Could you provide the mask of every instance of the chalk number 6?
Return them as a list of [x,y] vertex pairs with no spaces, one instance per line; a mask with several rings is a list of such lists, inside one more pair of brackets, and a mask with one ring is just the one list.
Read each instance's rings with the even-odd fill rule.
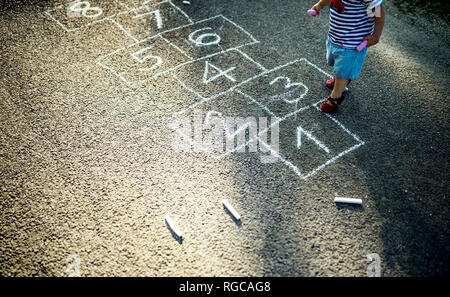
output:
[[[194,36],[198,34],[199,32],[207,30],[212,30],[212,28],[208,27],[206,27],[195,31],[189,35],[189,41],[190,41],[197,46],[201,46],[218,45],[221,40],[220,36],[215,33],[204,33],[198,36],[194,40]],[[206,41],[209,40],[211,41]]]

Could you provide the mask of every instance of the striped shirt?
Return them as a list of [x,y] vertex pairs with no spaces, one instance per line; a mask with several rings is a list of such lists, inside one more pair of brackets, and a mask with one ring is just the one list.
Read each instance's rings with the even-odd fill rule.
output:
[[363,38],[373,33],[375,24],[375,17],[369,17],[368,12],[374,8],[381,6],[384,2],[381,0],[341,0],[344,4],[344,12],[340,13],[332,6],[330,10],[330,17],[329,36],[333,44],[346,48],[354,49],[362,42]]

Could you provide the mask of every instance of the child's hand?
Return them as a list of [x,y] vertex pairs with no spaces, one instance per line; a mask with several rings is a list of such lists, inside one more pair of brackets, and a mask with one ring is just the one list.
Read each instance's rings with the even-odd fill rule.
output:
[[367,47],[369,47],[375,45],[379,42],[379,37],[375,35],[371,35],[364,37],[364,39],[362,40],[367,40],[368,42]]
[[317,11],[317,16],[320,15],[320,11],[324,8],[323,7],[320,3],[320,2],[316,3],[311,9]]

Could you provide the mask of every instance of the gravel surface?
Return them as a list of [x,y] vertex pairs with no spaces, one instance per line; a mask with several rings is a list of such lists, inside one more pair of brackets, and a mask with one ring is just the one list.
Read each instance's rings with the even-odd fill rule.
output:
[[[136,20],[138,0],[103,1],[90,1],[90,6],[74,6],[91,17],[67,17],[67,1],[3,1],[0,20],[1,74],[0,83],[0,276],[367,276],[367,254],[379,254],[382,276],[449,276],[448,146],[450,146],[448,113],[450,53],[448,27],[439,22],[400,14],[387,0],[387,19],[381,42],[369,51],[362,75],[349,86],[347,97],[339,111],[328,118],[312,105],[330,94],[322,83],[333,70],[325,64],[325,43],[328,26],[327,12],[314,19],[306,14],[313,1],[197,0],[191,7],[157,3],[163,22],[159,31],[156,12]],[[222,157],[201,151],[177,152],[173,145],[174,132],[168,123],[173,116],[195,119],[195,113],[215,110],[232,117],[269,117],[268,111],[248,98],[259,100],[277,117],[292,114],[279,124],[280,159],[273,163],[262,163],[265,152],[234,152]],[[195,47],[187,34],[208,25],[220,35],[223,51],[245,42],[249,45],[208,58],[209,63],[224,71],[236,66],[229,74],[239,82],[255,78],[237,87],[222,75],[208,85],[202,82],[206,60],[198,60],[149,79],[154,70],[138,71],[140,64],[129,56],[154,41],[133,43],[170,27],[182,27],[162,35],[151,50],[164,60],[163,69],[216,53],[219,47]],[[283,102],[283,96],[292,96],[282,80],[269,84],[279,76],[287,76],[309,88],[297,106]],[[363,206],[334,204],[335,196],[362,198]],[[163,219],[167,212],[184,235],[177,239]],[[226,198],[242,217],[237,222],[222,205]],[[296,148],[298,126],[311,133],[309,138],[303,133],[301,148]],[[298,62],[260,76],[262,68],[271,69],[294,61]],[[196,23],[218,15],[226,16],[187,26],[187,16]],[[326,153],[318,144],[318,140],[331,151]],[[203,104],[199,95],[212,98]],[[305,92],[299,84],[295,94]],[[259,42],[254,44],[244,30]],[[220,70],[211,68],[212,77]]]

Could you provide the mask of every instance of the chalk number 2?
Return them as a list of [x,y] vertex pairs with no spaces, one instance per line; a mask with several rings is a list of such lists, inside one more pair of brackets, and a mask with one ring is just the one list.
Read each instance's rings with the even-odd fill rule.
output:
[[307,86],[302,83],[298,82],[296,82],[292,83],[290,79],[288,77],[280,76],[271,81],[270,84],[271,85],[275,84],[278,80],[284,80],[286,81],[285,88],[288,89],[292,87],[303,88],[304,90],[304,92],[298,97],[292,100],[290,100],[284,99],[285,102],[289,104],[292,104],[297,102],[303,98],[308,92],[308,90]]

